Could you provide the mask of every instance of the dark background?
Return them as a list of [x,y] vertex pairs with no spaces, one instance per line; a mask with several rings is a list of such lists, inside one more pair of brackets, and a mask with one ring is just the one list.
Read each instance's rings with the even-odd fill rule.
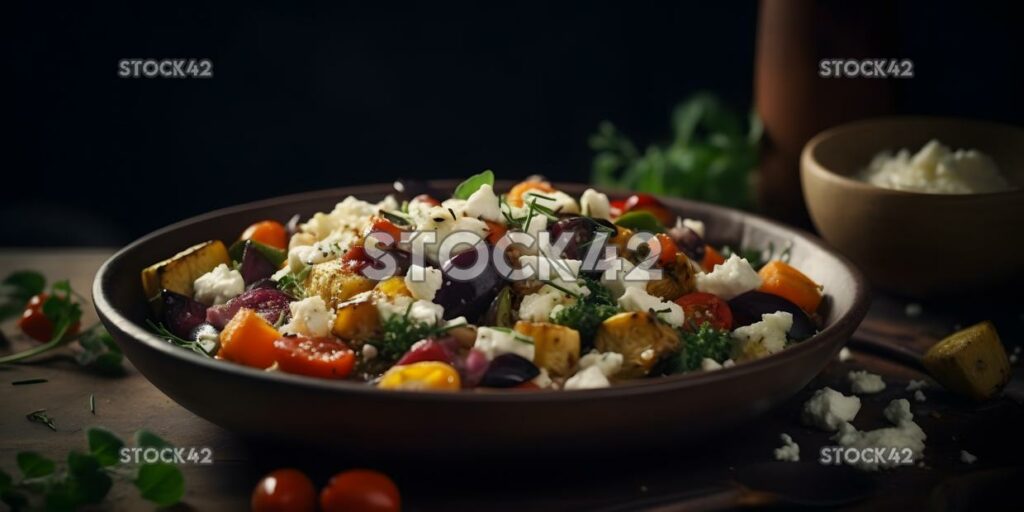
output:
[[[509,178],[538,172],[558,180],[587,180],[591,155],[585,141],[600,120],[609,119],[643,145],[667,133],[670,107],[698,89],[712,89],[742,111],[751,107],[757,2],[607,2],[445,6],[432,3],[412,7],[385,2],[314,10],[295,6],[234,8],[175,4],[126,7],[76,5],[60,8],[42,2],[8,7],[5,61],[13,88],[7,92],[4,185],[0,205],[0,245],[117,245],[153,229],[214,208],[292,192],[409,177],[461,177],[488,167]],[[1024,125],[1021,19],[1010,3],[936,5],[924,0],[898,4],[899,56],[914,60],[917,77],[899,84],[899,112],[969,116]],[[116,75],[118,59],[131,58],[206,57],[214,62],[214,79],[121,79]]]

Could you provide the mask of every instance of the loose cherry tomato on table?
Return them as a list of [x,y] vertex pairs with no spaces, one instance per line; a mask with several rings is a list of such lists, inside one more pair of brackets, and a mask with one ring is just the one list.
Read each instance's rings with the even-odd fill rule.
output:
[[687,320],[685,329],[695,329],[707,321],[714,329],[724,330],[731,330],[733,322],[733,318],[731,310],[726,302],[713,294],[701,292],[694,292],[682,296],[675,301],[684,310],[684,315]]
[[316,491],[311,480],[299,470],[288,468],[276,470],[265,476],[256,486],[251,497],[251,511],[256,512],[312,512],[316,510]]
[[635,194],[626,199],[622,207],[622,213],[633,211],[646,211],[654,215],[662,225],[668,226],[674,223],[676,216],[655,197],[653,195],[640,193],[642,194]]
[[279,222],[271,220],[265,220],[251,225],[241,234],[241,240],[253,240],[278,249],[287,250],[288,246],[288,232],[286,227]]
[[325,488],[320,492],[320,504],[322,512],[397,512],[401,509],[400,497],[397,486],[388,476],[376,471],[364,469],[355,469],[340,473],[332,477]]
[[347,377],[351,372],[355,363],[355,356],[353,352],[346,344],[331,338],[310,338],[300,336],[296,337],[286,337],[276,340],[273,344],[279,369],[283,372],[330,379],[341,379]]
[[[50,318],[45,315],[43,307],[48,297],[46,293],[41,293],[32,297],[27,304],[26,307],[18,321],[18,326],[25,334],[34,339],[43,342],[51,341],[54,335],[54,326]],[[80,326],[80,322],[76,322],[68,328],[64,336],[65,338],[74,336],[78,333]]]

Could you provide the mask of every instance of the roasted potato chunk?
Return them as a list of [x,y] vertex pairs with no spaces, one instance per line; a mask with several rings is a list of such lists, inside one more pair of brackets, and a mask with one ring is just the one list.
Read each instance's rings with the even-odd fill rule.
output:
[[647,375],[658,361],[680,349],[680,339],[678,333],[669,326],[659,321],[647,312],[623,312],[615,315],[604,320],[598,330],[595,340],[595,346],[601,352],[617,352],[623,356],[623,366],[617,376],[623,378],[634,378]]
[[580,333],[574,329],[565,326],[543,322],[532,322],[518,321],[513,330],[533,338],[535,347],[534,363],[541,368],[547,369],[550,375],[565,377],[571,376],[575,372],[580,356]]
[[389,299],[393,299],[399,296],[404,296],[411,297],[411,293],[405,284],[404,277],[394,276],[379,282],[374,289],[381,293]]
[[648,282],[645,290],[652,295],[668,300],[674,300],[688,293],[696,291],[696,271],[689,258],[683,253],[677,253],[674,261],[662,267],[662,275],[660,279]]
[[143,288],[147,298],[151,299],[159,295],[161,290],[165,289],[191,298],[194,292],[193,284],[196,279],[219,265],[230,261],[226,246],[220,240],[212,240],[191,247],[170,258],[155,264],[143,270],[141,275]]
[[929,349],[923,359],[924,365],[932,376],[945,387],[954,392],[979,401],[985,400],[997,395],[1010,378],[1011,370],[1006,352],[993,325],[986,321],[967,328],[952,334]]
[[319,295],[324,300],[328,307],[333,309],[357,294],[370,290],[374,288],[374,282],[362,275],[344,267],[344,261],[337,259],[313,265],[304,284],[307,295]]
[[347,341],[364,341],[371,338],[380,328],[380,316],[371,296],[361,300],[353,300],[342,303],[337,309],[334,323],[332,329],[333,334]]

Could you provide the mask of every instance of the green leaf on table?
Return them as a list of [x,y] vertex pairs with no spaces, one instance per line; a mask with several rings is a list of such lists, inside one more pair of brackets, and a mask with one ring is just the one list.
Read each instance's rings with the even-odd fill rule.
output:
[[25,495],[12,489],[7,489],[0,492],[0,502],[6,504],[13,511],[19,511],[27,508],[28,500]]
[[90,452],[101,466],[110,466],[118,463],[121,449],[124,447],[124,442],[112,432],[106,429],[99,427],[93,427],[88,429],[87,434],[88,443]]
[[666,231],[656,216],[649,212],[639,210],[625,213],[620,216],[615,220],[615,224],[622,227],[636,231],[655,233],[660,233]]
[[46,496],[47,510],[75,510],[84,505],[95,504],[101,502],[109,492],[113,484],[111,478],[103,469],[98,458],[93,455],[72,450],[67,457],[68,473],[66,479],[57,483],[48,490]]
[[76,362],[80,365],[102,375],[114,376],[122,374],[124,370],[123,365],[123,353],[110,334],[103,327],[98,327],[86,331],[79,339],[79,343],[83,350],[75,355]]
[[13,481],[11,476],[7,473],[0,469],[0,492],[8,490],[11,486]]
[[52,474],[55,469],[55,462],[35,452],[19,452],[16,456],[18,466],[25,479],[43,477]]
[[490,170],[486,170],[470,177],[458,185],[453,193],[452,197],[456,199],[467,199],[483,185],[494,185],[494,173]]
[[134,436],[135,445],[138,447],[147,448],[173,448],[173,445],[157,435],[145,429],[141,429],[136,432]]
[[134,483],[143,498],[154,503],[159,506],[167,506],[175,504],[182,498],[184,491],[184,479],[182,474],[176,466],[160,462],[162,463],[143,464],[139,470],[138,476]]

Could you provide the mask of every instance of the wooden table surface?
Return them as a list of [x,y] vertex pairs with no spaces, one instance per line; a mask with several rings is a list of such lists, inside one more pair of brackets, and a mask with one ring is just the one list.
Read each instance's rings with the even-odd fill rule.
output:
[[[85,449],[84,429],[103,425],[129,440],[137,429],[149,429],[180,447],[210,447],[214,464],[182,466],[187,488],[181,510],[245,510],[250,490],[261,474],[279,466],[296,466],[309,472],[321,484],[331,473],[357,465],[378,467],[392,474],[400,485],[407,510],[585,510],[705,489],[728,484],[736,467],[771,460],[781,432],[789,433],[801,445],[801,464],[817,466],[818,449],[831,443],[828,434],[799,425],[799,408],[814,390],[826,385],[849,394],[846,372],[864,368],[883,375],[888,386],[881,394],[861,396],[864,405],[855,422],[861,430],[885,426],[880,410],[894,398],[910,398],[915,418],[928,435],[924,464],[883,471],[870,476],[877,487],[870,497],[847,507],[854,510],[917,509],[928,502],[951,505],[964,500],[990,499],[1011,509],[1017,504],[1009,499],[1018,490],[1006,480],[1017,478],[1024,455],[1024,406],[1007,396],[982,404],[964,402],[931,383],[925,402],[916,402],[905,387],[909,380],[926,378],[911,365],[866,343],[853,341],[854,357],[844,362],[835,361],[793,399],[758,420],[694,446],[667,447],[662,453],[586,461],[550,460],[539,454],[536,462],[480,461],[467,468],[445,468],[442,461],[418,460],[395,461],[347,460],[344,454],[327,454],[311,448],[246,441],[190,413],[162,394],[129,365],[127,375],[109,379],[84,372],[66,357],[50,358],[38,364],[0,366],[0,468],[14,474],[16,452],[31,450],[61,460],[70,449]],[[1008,348],[1021,343],[1024,329],[1024,310],[1019,303],[994,310],[926,305],[919,317],[907,317],[904,302],[878,295],[868,319],[856,338],[907,345],[921,345],[985,314],[992,314]],[[88,295],[96,269],[113,252],[107,249],[4,250],[0,250],[0,277],[15,269],[37,269],[51,280],[69,278],[74,288]],[[130,485],[116,484],[103,509],[149,509]],[[18,350],[30,346],[10,321],[2,326],[11,346],[0,351]],[[57,432],[26,420],[25,414],[41,408],[54,418]],[[959,459],[962,448],[978,456],[978,461],[970,466]],[[48,379],[42,384],[13,386],[9,383],[30,378]],[[83,325],[96,321],[95,312],[87,305]],[[1021,387],[1022,372],[1017,366],[1012,386]],[[89,412],[89,395],[95,395],[96,414]]]

